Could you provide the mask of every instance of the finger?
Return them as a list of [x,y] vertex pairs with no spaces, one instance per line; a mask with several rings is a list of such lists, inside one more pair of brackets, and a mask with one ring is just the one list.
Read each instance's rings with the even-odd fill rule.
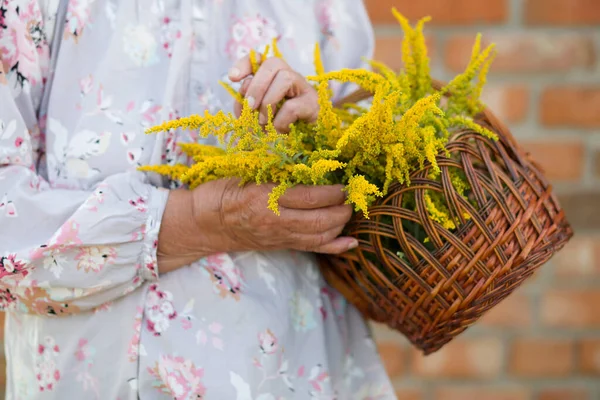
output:
[[234,114],[238,119],[241,115],[242,109],[242,104],[241,104],[237,101],[235,101],[234,104]]
[[345,194],[342,190],[344,186],[340,185],[325,185],[319,186],[297,185],[287,190],[285,194],[279,199],[279,206],[291,209],[302,209],[307,210],[345,204]]
[[260,105],[261,123],[266,123],[266,118],[268,115],[268,106],[271,105],[273,115],[276,115],[277,111],[277,104],[285,98],[292,98],[299,95],[302,81],[302,77],[294,71],[288,70],[279,70],[268,88]]
[[329,244],[337,239],[340,235],[342,231],[338,228],[335,228],[328,231],[322,233],[316,234],[298,234],[290,238],[292,239],[291,245],[287,245],[295,249],[303,251],[315,251],[315,249],[319,249]]
[[[250,55],[246,55],[235,62],[228,72],[229,79],[233,82],[238,82],[252,74],[252,64],[250,60]],[[256,53],[257,60],[260,60],[261,56],[259,53]]]
[[352,207],[349,205],[337,205],[315,210],[304,210],[280,208],[280,223],[286,226],[291,231],[296,233],[311,234],[316,234],[328,231],[332,229],[339,229],[339,233],[352,217]]
[[277,131],[284,133],[289,132],[291,124],[299,120],[304,120],[310,122],[316,121],[319,109],[317,97],[308,91],[306,94],[286,101],[278,112],[273,121],[273,124]]
[[316,253],[327,254],[341,254],[351,250],[357,247],[359,243],[355,238],[351,237],[339,237],[328,243],[324,245],[317,247],[312,251]]
[[261,66],[261,67],[254,76],[249,86],[245,97],[246,97],[250,105],[257,109],[260,105],[269,87],[272,83],[277,73],[281,70],[290,68],[285,62],[278,58],[269,58]]
[[247,77],[249,78],[244,79],[240,88],[240,91],[239,91],[242,96],[245,96],[252,80],[252,77]]

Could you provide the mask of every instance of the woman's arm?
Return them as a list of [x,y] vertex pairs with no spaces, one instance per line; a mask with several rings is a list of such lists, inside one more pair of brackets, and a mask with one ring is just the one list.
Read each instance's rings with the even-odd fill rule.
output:
[[[36,0],[27,5],[7,4],[0,29],[0,189],[0,292],[0,306],[27,313],[58,315],[88,310],[132,292],[145,281],[158,279],[156,245],[164,210],[172,208],[169,192],[150,185],[142,173],[131,171],[110,176],[91,190],[68,190],[53,188],[36,171],[40,154],[39,148],[43,147],[39,126],[45,117],[38,118],[40,102],[48,77],[49,49],[45,34],[35,38],[24,33],[34,27],[43,31],[42,13]],[[56,121],[49,119],[46,124],[51,132]],[[27,13],[19,12],[19,7],[27,9]]]

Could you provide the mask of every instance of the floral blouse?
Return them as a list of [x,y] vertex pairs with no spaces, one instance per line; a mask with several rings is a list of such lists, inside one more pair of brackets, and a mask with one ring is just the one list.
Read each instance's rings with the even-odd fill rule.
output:
[[[159,277],[156,260],[157,237],[169,190],[178,184],[137,171],[138,165],[188,162],[177,144],[198,139],[191,133],[178,131],[146,136],[146,127],[180,116],[232,108],[232,99],[218,84],[234,61],[253,48],[261,52],[275,37],[287,61],[302,74],[313,74],[312,57],[315,42],[321,43],[326,69],[362,66],[361,56],[371,56],[373,36],[362,0],[6,0],[0,2],[0,303],[6,314],[7,399],[203,399],[262,400],[299,399],[391,399],[395,397],[366,324],[353,307],[323,281],[312,255],[291,251],[217,254]],[[350,89],[335,85],[337,95]]]

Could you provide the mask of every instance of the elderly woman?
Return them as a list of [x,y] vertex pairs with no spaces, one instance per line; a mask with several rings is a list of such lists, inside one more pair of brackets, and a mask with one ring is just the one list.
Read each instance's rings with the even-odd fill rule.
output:
[[[163,135],[145,135],[143,129],[168,119],[209,111],[238,109],[218,81],[231,81],[257,110],[288,98],[276,115],[276,125],[282,130],[296,120],[313,120],[319,111],[314,90],[302,77],[311,74],[314,43],[321,43],[325,68],[358,67],[372,49],[372,31],[361,0],[7,0],[0,7],[0,275],[1,303],[6,312],[7,399],[236,399],[240,400],[295,399],[391,399],[395,396],[363,319],[320,275],[313,253],[340,253],[357,245],[355,239],[339,236],[351,212],[339,187],[297,187],[282,198],[279,218],[266,208],[269,185],[239,187],[236,182],[224,180],[205,184],[192,191],[138,171],[138,166],[158,163],[173,164],[189,162],[177,144],[197,140],[192,132],[173,131]],[[251,49],[261,51],[276,38],[287,62],[268,59],[253,77],[247,55]],[[344,86],[333,86],[338,97],[348,91]]]

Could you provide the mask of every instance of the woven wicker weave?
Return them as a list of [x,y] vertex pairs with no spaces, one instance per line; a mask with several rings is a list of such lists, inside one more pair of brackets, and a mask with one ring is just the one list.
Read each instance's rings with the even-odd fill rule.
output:
[[[573,233],[557,200],[538,166],[519,147],[509,131],[489,110],[485,110],[476,120],[498,134],[500,140],[494,141],[467,130],[455,134],[446,145],[452,157],[438,156],[437,162],[442,172],[441,184],[427,178],[429,170],[428,166],[412,174],[410,186],[395,185],[390,188],[388,195],[370,207],[368,220],[357,213],[347,226],[345,234],[359,238],[360,245],[355,251],[338,256],[322,256],[321,269],[327,281],[338,290],[368,318],[386,324],[402,333],[426,355],[437,351],[512,292],[549,259],[572,237]],[[423,195],[426,190],[443,192],[449,210],[459,217],[469,215],[454,233],[427,218]],[[450,181],[449,168],[459,168],[466,173],[477,204],[476,208],[456,192]],[[423,227],[436,250],[430,251],[402,226],[403,219],[415,222]],[[412,192],[417,205],[416,211],[401,208],[402,198]],[[397,241],[404,258],[384,247],[384,239]],[[357,92],[344,100],[353,102],[370,97],[367,92]]]

